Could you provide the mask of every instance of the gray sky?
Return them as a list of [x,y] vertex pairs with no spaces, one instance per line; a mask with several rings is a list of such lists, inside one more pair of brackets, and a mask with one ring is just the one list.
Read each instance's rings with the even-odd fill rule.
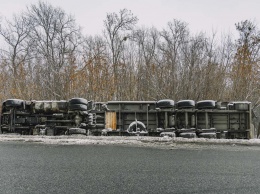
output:
[[[108,13],[114,12],[118,13],[120,9],[125,8],[131,10],[133,14],[139,18],[138,26],[155,27],[160,30],[166,26],[168,22],[177,19],[188,23],[189,28],[193,34],[202,31],[211,34],[212,30],[217,31],[218,34],[231,32],[231,33],[235,34],[235,28],[234,24],[240,21],[248,19],[253,20],[259,27],[260,17],[260,0],[44,0],[44,2],[48,2],[54,6],[58,6],[65,10],[66,13],[74,15],[78,24],[83,27],[83,33],[86,35],[92,35],[101,34],[103,27],[103,21]],[[27,5],[38,3],[38,0],[0,0],[0,15],[3,17],[11,18],[12,15],[26,9]]]

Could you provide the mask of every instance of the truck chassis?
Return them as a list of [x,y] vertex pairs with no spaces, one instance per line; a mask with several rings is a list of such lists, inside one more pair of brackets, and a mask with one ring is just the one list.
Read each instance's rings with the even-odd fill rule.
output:
[[219,102],[212,100],[204,100],[196,102],[192,100],[181,100],[175,103],[172,99],[165,99],[157,101],[119,101],[97,102],[89,101],[83,98],[73,98],[67,101],[29,101],[18,99],[7,99],[2,104],[0,124],[1,128],[1,133],[16,133],[24,135],[68,135],[72,134],[113,135],[136,135],[159,136],[165,136],[189,138],[230,138],[249,139],[254,138],[254,129],[251,128],[252,119],[251,118],[251,103],[246,101],[223,102]]

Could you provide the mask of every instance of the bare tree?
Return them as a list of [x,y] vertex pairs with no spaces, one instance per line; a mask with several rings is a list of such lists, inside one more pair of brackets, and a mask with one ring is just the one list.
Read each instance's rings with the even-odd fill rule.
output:
[[30,24],[28,20],[22,15],[13,15],[13,21],[6,20],[1,24],[0,29],[0,34],[4,40],[6,47],[1,49],[2,56],[11,71],[11,76],[13,77],[12,81],[12,85],[10,89],[13,91],[12,94],[15,97],[26,97],[26,92],[28,92],[25,88],[26,79],[21,79],[21,70],[25,68],[25,64],[29,54],[28,50],[30,46],[27,39],[29,35],[30,27],[29,29]]
[[86,89],[85,93],[86,93],[88,98],[98,101],[103,101],[111,99],[113,97],[113,93],[111,93],[113,86],[112,74],[113,74],[112,70],[112,65],[108,61],[109,59],[106,48],[106,43],[103,37],[97,36],[93,37],[89,36],[91,37],[87,37],[84,43],[84,50],[83,54],[84,58],[84,65],[82,69],[85,73],[87,80],[85,84]]
[[233,83],[233,88],[234,93],[233,93],[232,97],[237,100],[249,100],[253,102],[257,107],[260,103],[260,99],[259,96],[260,92],[259,88],[260,86],[259,67],[260,67],[259,63],[259,59],[260,39],[260,33],[258,30],[256,25],[252,22],[248,20],[246,20],[236,24],[236,28],[240,35],[237,41],[236,55],[235,56],[233,65],[232,70],[231,78]]
[[149,99],[154,98],[154,94],[157,92],[153,92],[157,85],[156,83],[155,83],[157,79],[156,74],[155,56],[159,41],[159,32],[154,28],[140,28],[134,32],[133,38],[137,45],[138,59],[137,64],[138,75],[137,73],[138,79],[137,85],[138,89],[137,98],[140,99]]
[[77,49],[81,42],[81,37],[80,28],[76,25],[75,20],[72,16],[66,14],[62,9],[53,7],[47,3],[39,2],[38,4],[29,6],[27,12],[27,17],[31,23],[30,28],[30,39],[34,40],[33,52],[38,61],[41,61],[42,72],[41,73],[41,80],[45,83],[44,86],[48,89],[43,97],[50,99],[59,99],[66,98],[66,90],[63,86],[62,74],[64,74],[64,68],[73,64],[69,63],[72,62],[71,58],[75,57],[76,48]]
[[104,22],[105,28],[104,34],[111,52],[111,62],[113,65],[113,73],[115,89],[115,99],[120,98],[118,94],[119,89],[118,76],[119,78],[118,71],[120,60],[120,59],[124,46],[123,42],[127,40],[138,20],[136,16],[132,16],[134,15],[129,10],[125,9],[119,11],[119,14],[113,13],[111,13],[107,14],[106,19]]
[[182,70],[181,59],[182,61],[181,55],[182,57],[182,51],[188,43],[189,41],[189,31],[187,23],[183,22],[179,20],[172,20],[174,21],[168,23],[166,28],[160,33],[162,40],[160,45],[160,49],[162,53],[166,70],[165,73],[166,75],[165,80],[166,82],[164,83],[168,85],[168,89],[167,96],[168,96],[172,98],[176,98],[178,95],[180,87],[179,84],[183,84],[179,81]]

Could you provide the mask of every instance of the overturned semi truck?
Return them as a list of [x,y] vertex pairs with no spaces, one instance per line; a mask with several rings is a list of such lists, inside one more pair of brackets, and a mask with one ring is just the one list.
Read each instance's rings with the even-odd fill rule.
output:
[[67,135],[71,134],[102,135],[133,135],[166,136],[189,138],[230,138],[249,139],[254,138],[254,130],[251,126],[252,121],[251,116],[251,103],[246,101],[223,102],[219,102],[212,100],[204,100],[195,102],[194,100],[181,100],[175,103],[175,101],[170,99],[165,99],[157,101],[119,101],[97,102],[89,101],[83,98],[73,98],[67,101],[38,101],[32,100],[28,101],[19,99],[7,99],[2,103],[1,116],[1,133],[18,133],[24,135]]

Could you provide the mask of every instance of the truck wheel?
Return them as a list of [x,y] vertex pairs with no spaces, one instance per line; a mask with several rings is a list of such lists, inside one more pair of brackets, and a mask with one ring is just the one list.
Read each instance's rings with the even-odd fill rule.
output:
[[200,109],[214,109],[216,106],[216,101],[210,100],[204,100],[202,101],[198,101],[197,104],[197,108]]
[[189,129],[182,128],[184,129],[178,129],[177,131],[180,133],[195,133],[196,131],[196,129],[194,128],[187,128]]
[[174,106],[175,105],[173,100],[169,99],[162,99],[164,100],[160,100],[156,102],[156,107],[161,108],[173,108]]
[[194,108],[195,106],[195,101],[191,100],[181,100],[177,102],[177,108],[179,109],[190,108]]
[[5,101],[4,104],[6,107],[18,107],[23,106],[24,102],[24,100],[18,99],[9,99]]
[[212,132],[213,133],[200,133],[198,136],[201,138],[209,138],[216,139],[217,136],[216,133]]
[[72,111],[78,110],[83,111],[87,111],[87,105],[81,104],[69,104],[69,110]]
[[80,128],[70,128],[69,130],[69,134],[82,134],[86,135],[87,131],[86,133],[86,129]]
[[216,129],[215,128],[211,128],[209,129],[199,129],[198,128],[197,133],[216,133]]
[[166,136],[170,137],[175,138],[176,136],[175,132],[162,132],[161,134],[160,132],[160,137],[165,137]]
[[70,105],[75,104],[81,104],[88,105],[88,101],[86,99],[82,98],[73,98],[69,100],[69,103]]
[[196,138],[197,137],[196,133],[181,133],[180,132],[179,137],[188,138]]

